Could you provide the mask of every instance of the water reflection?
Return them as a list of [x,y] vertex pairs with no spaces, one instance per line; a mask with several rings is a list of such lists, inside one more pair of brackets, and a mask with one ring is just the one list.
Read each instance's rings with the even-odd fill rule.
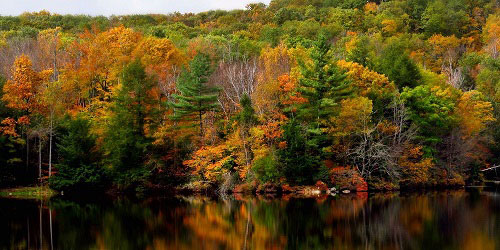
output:
[[184,197],[164,199],[154,199],[138,202],[123,200],[96,202],[77,202],[58,199],[45,202],[0,199],[0,249],[500,249],[500,193],[473,190],[461,191],[433,192],[420,194],[391,194],[355,195],[335,197],[319,197],[315,199],[298,199],[286,196],[279,199],[253,196],[247,197],[236,196],[228,200],[220,200],[203,197]]

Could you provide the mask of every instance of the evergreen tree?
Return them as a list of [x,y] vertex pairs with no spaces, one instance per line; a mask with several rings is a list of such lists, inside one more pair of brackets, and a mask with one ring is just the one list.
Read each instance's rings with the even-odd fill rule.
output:
[[307,125],[306,142],[308,145],[310,153],[317,156],[324,156],[325,148],[332,144],[324,131],[325,127],[329,122],[330,117],[335,116],[339,111],[339,104],[341,100],[351,96],[353,92],[350,82],[346,79],[346,75],[340,71],[340,70],[332,60],[330,53],[330,45],[325,35],[320,34],[311,53],[312,65],[306,65],[301,62],[302,77],[299,82],[299,92],[309,101],[299,106],[297,115],[299,119]]
[[455,106],[453,99],[449,97],[447,98],[437,95],[432,91],[430,86],[421,85],[413,89],[405,88],[400,97],[404,100],[408,110],[409,119],[419,128],[417,140],[425,145],[424,151],[428,156],[433,155],[437,152],[436,147],[442,140],[443,136],[449,133],[451,129],[456,122],[457,117],[453,113]]
[[[331,145],[331,141],[325,131],[331,117],[336,115],[339,111],[339,104],[341,100],[350,97],[353,92],[350,82],[346,80],[346,75],[342,73],[338,67],[333,63],[330,53],[330,45],[325,35],[320,34],[311,53],[312,64],[308,65],[301,62],[302,77],[299,81],[299,93],[309,101],[297,107],[297,119],[293,118],[284,126],[283,138],[287,146],[279,151],[280,161],[283,167],[284,174],[290,182],[300,184],[309,184],[313,182],[317,174],[321,168],[321,159],[325,159],[326,155],[326,148]],[[304,127],[298,122],[301,121]]]
[[291,184],[312,184],[315,176],[319,170],[320,161],[321,157],[318,154],[317,149],[311,146],[307,141],[304,130],[300,125],[296,119],[292,118],[288,123],[283,126],[283,139],[286,143],[286,147],[279,150],[278,153],[279,161],[281,165],[281,172]]
[[64,133],[58,146],[58,151],[60,158],[60,162],[54,166],[59,171],[49,179],[49,184],[53,189],[70,193],[73,192],[82,192],[102,189],[104,182],[104,171],[100,166],[101,154],[96,148],[96,136],[90,132],[90,122],[82,117],[78,117],[74,120],[68,118],[64,127]]
[[121,81],[122,85],[114,102],[111,118],[107,133],[106,148],[109,162],[113,169],[115,181],[121,189],[125,189],[135,187],[140,187],[143,181],[147,179],[149,172],[145,166],[148,149],[152,142],[151,138],[145,134],[145,127],[153,114],[154,100],[148,94],[154,85],[153,81],[147,77],[145,70],[140,61],[136,60],[125,67],[122,73]]
[[318,39],[311,53],[311,57],[313,61],[312,65],[301,64],[302,77],[299,82],[299,90],[303,97],[307,98],[308,102],[302,105],[299,109],[298,115],[302,120],[310,122],[310,128],[314,130],[318,133],[321,126],[333,115],[337,112],[340,100],[351,96],[353,92],[350,84],[346,79],[346,75],[342,73],[332,61],[330,53],[330,45],[325,35],[321,34]]
[[178,81],[177,87],[180,92],[180,95],[173,95],[177,102],[171,103],[175,110],[173,117],[174,120],[180,120],[195,121],[199,127],[199,134],[201,138],[204,132],[203,127],[203,115],[207,112],[218,108],[217,97],[220,88],[208,86],[207,83],[212,71],[210,59],[207,55],[199,53],[201,54],[196,55],[190,63],[190,71],[184,71],[181,75]]
[[246,94],[244,94],[241,99],[240,101],[240,105],[242,109],[238,115],[238,123],[240,127],[246,131],[248,131],[251,127],[257,123],[257,117],[254,108],[253,109],[251,98]]
[[258,122],[256,114],[254,109],[252,106],[251,98],[246,94],[244,94],[240,101],[240,105],[242,109],[237,117],[240,130],[240,137],[243,143],[245,158],[247,166],[250,165],[250,162],[253,158],[253,153],[250,144],[248,140],[250,136],[250,128],[254,126]]
[[419,70],[417,66],[409,57],[400,46],[396,45],[389,45],[383,52],[379,61],[378,70],[381,73],[385,75],[398,86],[399,90],[403,90],[404,87],[415,87],[419,85],[421,81],[421,76]]

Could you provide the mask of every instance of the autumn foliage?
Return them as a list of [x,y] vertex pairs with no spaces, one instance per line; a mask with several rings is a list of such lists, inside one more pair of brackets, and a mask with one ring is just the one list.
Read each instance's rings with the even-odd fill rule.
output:
[[[500,16],[498,6],[494,1],[386,1],[378,2],[273,0],[269,5],[251,4],[244,10],[190,14],[84,17],[62,16],[46,12],[30,13],[17,17],[0,17],[0,82],[2,86],[0,106],[1,143],[9,151],[0,157],[0,164],[25,164],[25,174],[15,174],[24,183],[46,180],[41,175],[59,167],[72,172],[69,153],[77,146],[65,138],[85,139],[96,156],[92,159],[78,159],[80,174],[99,173],[99,178],[83,177],[110,184],[97,186],[120,192],[144,192],[151,188],[176,187],[200,183],[227,191],[238,185],[312,185],[318,182],[353,190],[410,188],[460,184],[482,181],[484,177],[480,170],[500,163],[500,102],[499,81]],[[93,166],[103,166],[99,171],[92,171]],[[61,19],[74,21],[61,24]]]

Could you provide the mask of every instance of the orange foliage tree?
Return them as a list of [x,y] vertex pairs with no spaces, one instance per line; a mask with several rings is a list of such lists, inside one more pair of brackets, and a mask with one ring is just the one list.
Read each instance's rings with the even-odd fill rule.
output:
[[62,77],[66,85],[70,85],[67,89],[73,89],[79,94],[76,103],[83,108],[100,107],[106,106],[104,102],[110,101],[112,89],[119,78],[119,74],[125,65],[131,60],[131,56],[142,36],[141,34],[123,26],[120,26],[100,33],[97,30],[84,32],[72,45],[72,56],[73,63],[65,69],[65,73]]
[[37,72],[33,69],[31,60],[25,55],[22,55],[16,59],[13,66],[13,80],[8,80],[4,87],[4,94],[2,98],[6,103],[8,107],[17,110],[22,111],[23,115],[14,122],[14,118],[8,118],[2,122],[4,126],[2,130],[6,133],[16,137],[18,135],[13,128],[14,124],[26,125],[30,123],[29,117],[32,113],[43,112],[44,106],[41,100],[41,88],[45,81],[47,81],[51,71],[47,71]]
[[231,150],[226,144],[222,144],[217,146],[204,146],[198,150],[193,153],[191,159],[184,161],[184,164],[192,169],[194,174],[200,175],[206,180],[213,182],[217,181],[221,176],[229,171],[233,167],[234,159],[231,154]]
[[431,158],[427,158],[423,156],[422,146],[412,145],[406,145],[406,149],[402,155],[399,160],[399,164],[401,168],[402,176],[401,174],[400,184],[402,187],[413,186],[411,187],[419,186],[423,186],[430,183],[429,182],[430,175],[429,170],[434,166]]

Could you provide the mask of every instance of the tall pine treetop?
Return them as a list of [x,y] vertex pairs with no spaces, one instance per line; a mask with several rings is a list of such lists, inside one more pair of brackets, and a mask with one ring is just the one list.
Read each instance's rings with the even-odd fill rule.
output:
[[220,90],[218,87],[209,86],[207,83],[209,78],[213,71],[211,65],[211,61],[208,55],[200,53],[195,56],[189,65],[190,71],[184,70],[178,80],[177,87],[180,93],[179,95],[174,95],[175,100],[172,104],[174,111],[173,119],[175,120],[196,121],[199,128],[200,137],[203,135],[203,115],[209,111],[217,110],[219,106],[217,97]]
[[330,52],[331,45],[325,35],[320,34],[310,55],[312,60],[311,64],[300,63],[302,77],[299,82],[299,90],[304,97],[309,101],[301,105],[298,116],[305,120],[312,121],[312,127],[319,128],[321,122],[327,120],[330,116],[336,114],[339,101],[351,96],[353,92],[349,81],[346,80],[346,74],[342,73],[333,61]]

